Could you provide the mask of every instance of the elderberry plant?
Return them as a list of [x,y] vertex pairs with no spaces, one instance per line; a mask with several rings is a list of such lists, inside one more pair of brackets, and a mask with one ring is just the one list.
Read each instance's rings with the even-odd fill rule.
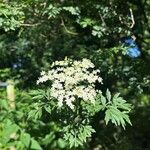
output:
[[101,90],[97,88],[99,84],[102,84],[102,79],[100,76],[100,70],[95,68],[94,64],[90,60],[86,59],[82,59],[81,61],[78,61],[66,58],[65,60],[61,61],[55,61],[51,66],[48,72],[42,70],[41,75],[37,81],[37,85],[41,84],[42,89],[32,92],[34,103],[33,110],[30,111],[28,118],[42,119],[45,115],[49,116],[49,121],[54,121],[57,125],[59,129],[59,134],[66,142],[70,148],[75,147],[82,146],[95,131],[90,124],[93,116],[101,111],[105,111],[105,117],[106,125],[110,121],[116,125],[120,125],[124,128],[127,123],[131,124],[128,113],[131,111],[131,105],[127,103],[124,99],[119,96],[119,93],[112,96],[109,90],[106,91],[106,97],[103,96]]

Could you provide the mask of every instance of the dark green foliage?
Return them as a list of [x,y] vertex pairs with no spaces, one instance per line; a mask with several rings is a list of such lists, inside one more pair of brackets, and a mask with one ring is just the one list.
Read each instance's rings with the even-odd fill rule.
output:
[[[71,110],[66,106],[61,107],[63,108],[58,108],[57,105],[57,100],[56,100],[50,96],[50,92],[49,88],[46,92],[44,90],[32,91],[30,95],[32,95],[35,102],[31,107],[32,108],[29,112],[28,115],[28,119],[37,121],[38,120],[42,120],[44,125],[47,121],[50,122],[54,121],[55,124],[59,126],[57,131],[61,136],[63,140],[67,142],[66,146],[70,147],[70,148],[74,147],[83,146],[88,140],[95,131],[90,124],[91,123],[91,119],[94,115],[99,113],[100,115],[100,111],[105,111],[105,118],[106,124],[110,121],[116,125],[122,125],[124,129],[126,124],[127,123],[131,124],[128,114],[129,113],[131,109],[131,105],[129,104],[124,100],[117,94],[112,98],[111,94],[109,90],[107,90],[106,94],[106,98],[100,94],[101,95],[97,96],[96,101],[94,105],[88,102],[83,102],[85,101],[81,100],[81,104],[76,104],[79,106],[76,106],[75,110]],[[49,144],[47,140],[47,137],[49,137],[49,133],[44,139],[44,144]],[[50,119],[45,122],[43,119],[45,116],[49,118]],[[52,138],[54,136],[51,131]]]
[[[16,87],[20,89],[16,93],[16,110],[11,111],[6,100],[6,96],[5,89],[0,88],[0,149],[7,148],[14,144],[18,150],[31,149],[42,149],[47,150],[52,149],[69,149],[69,145],[81,145],[81,141],[87,140],[81,149],[90,149],[137,150],[145,150],[150,149],[149,125],[150,125],[149,119],[150,67],[150,36],[150,29],[149,25],[150,19],[150,0],[107,0],[95,1],[91,0],[83,1],[62,0],[58,1],[46,0],[12,0],[2,0],[0,3],[0,81],[4,82],[9,79],[15,79]],[[95,108],[83,102],[81,103],[84,116],[74,117],[70,119],[70,124],[76,120],[76,123],[69,127],[71,131],[76,126],[81,128],[76,128],[76,132],[81,133],[87,126],[86,135],[82,138],[76,138],[73,144],[71,139],[76,136],[75,132],[69,132],[61,133],[62,127],[67,128],[66,122],[71,113],[68,109],[56,111],[55,102],[52,98],[50,104],[46,99],[50,99],[50,95],[42,90],[37,92],[36,81],[41,70],[46,70],[50,68],[49,64],[56,60],[63,60],[66,56],[75,59],[89,58],[101,71],[101,75],[103,78],[103,86],[97,85],[106,95],[96,98],[102,101],[96,101]],[[121,37],[131,36],[135,35],[137,44],[140,48],[142,53],[141,57],[133,59],[126,56],[126,48],[121,45],[120,41]],[[118,125],[124,126],[124,121],[131,124],[126,114],[130,111],[131,106],[119,96],[116,93],[118,93],[134,106],[131,117],[132,127],[127,126],[124,132]],[[8,137],[12,130],[16,131],[16,140]],[[134,23],[131,14],[130,9],[133,11]],[[63,134],[66,135],[67,143],[63,138]],[[111,93],[105,91],[108,87]],[[86,138],[87,136],[93,134],[91,138]],[[115,128],[112,122],[118,126]],[[109,123],[107,127],[105,121]],[[78,122],[83,122],[80,126]],[[59,115],[61,111],[65,112]],[[8,130],[9,126],[13,127]],[[90,117],[90,121],[86,118]],[[91,130],[90,131],[91,127],[95,130]],[[32,92],[34,94],[28,95]],[[35,96],[32,100],[33,95]]]

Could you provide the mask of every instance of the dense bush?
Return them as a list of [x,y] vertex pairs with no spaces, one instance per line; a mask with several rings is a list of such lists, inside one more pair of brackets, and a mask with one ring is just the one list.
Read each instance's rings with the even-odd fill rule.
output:
[[[149,125],[149,119],[150,68],[149,64],[150,62],[149,37],[150,31],[149,22],[150,20],[149,1],[139,0],[124,1],[122,0],[107,0],[95,1],[89,0],[85,1],[47,0],[15,0],[11,1],[5,0],[1,0],[0,6],[0,81],[4,82],[9,79],[13,79],[16,84],[16,110],[10,110],[4,89],[0,89],[0,149],[8,149],[8,147],[15,146],[18,150],[25,149],[66,149],[77,146],[81,149],[106,149],[145,150],[150,148]],[[103,84],[96,83],[95,89],[101,90],[95,100],[95,105],[89,103],[81,102],[76,109],[78,113],[78,115],[66,103],[61,107],[57,109],[56,97],[50,93],[51,85],[50,81],[39,85],[35,85],[42,71],[46,73],[52,69],[51,63],[64,60],[67,56],[71,60],[81,61],[85,58],[91,60],[94,65],[94,69],[100,70],[100,76],[103,80]],[[132,109],[130,104],[134,106],[130,115],[133,126],[127,126],[125,131],[121,127],[111,124],[125,126],[125,121],[130,123],[127,113]],[[116,93],[119,93],[127,102],[124,100]],[[106,126],[107,121],[111,122]],[[78,84],[84,85],[85,83]]]

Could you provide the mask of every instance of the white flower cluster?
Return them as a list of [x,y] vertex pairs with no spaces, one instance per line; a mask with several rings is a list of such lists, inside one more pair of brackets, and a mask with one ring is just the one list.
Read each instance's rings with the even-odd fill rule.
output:
[[64,102],[72,109],[74,109],[74,102],[79,98],[85,101],[89,101],[94,104],[96,95],[99,91],[95,89],[95,83],[97,82],[102,83],[102,78],[98,76],[100,70],[94,70],[94,65],[91,61],[87,59],[83,59],[82,61],[74,61],[70,59],[66,59],[63,61],[57,61],[52,64],[51,69],[51,70],[47,72],[43,71],[41,73],[41,77],[38,79],[37,84],[47,82],[45,81],[50,81],[52,82],[51,89],[51,96],[57,99],[58,100],[58,104],[61,108]]

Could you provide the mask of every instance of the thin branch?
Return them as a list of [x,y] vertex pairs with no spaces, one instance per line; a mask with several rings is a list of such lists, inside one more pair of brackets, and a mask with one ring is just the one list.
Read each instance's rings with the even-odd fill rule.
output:
[[134,27],[135,23],[135,21],[132,9],[130,7],[129,11],[130,9],[130,12],[132,24],[130,26],[130,23],[127,23],[123,22],[123,21],[120,15],[119,16],[119,20],[122,24],[126,24],[128,27],[132,29]]
[[132,23],[130,26],[130,28],[133,28],[135,24],[135,22],[133,12],[131,8],[130,7],[130,11]]
[[69,31],[65,25],[63,18],[61,18],[61,24],[64,28],[67,33],[70,34],[74,35],[78,35],[78,33],[70,31],[70,29]]
[[119,20],[123,25],[123,22],[121,16],[119,14]]
[[106,23],[102,15],[99,13],[99,15],[103,24],[106,25]]
[[26,27],[32,27],[37,26],[41,23],[31,24],[24,23],[20,25]]

